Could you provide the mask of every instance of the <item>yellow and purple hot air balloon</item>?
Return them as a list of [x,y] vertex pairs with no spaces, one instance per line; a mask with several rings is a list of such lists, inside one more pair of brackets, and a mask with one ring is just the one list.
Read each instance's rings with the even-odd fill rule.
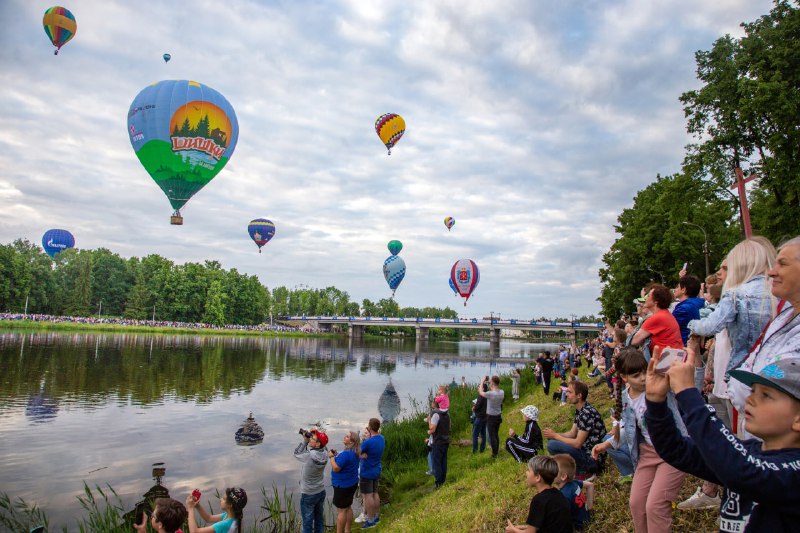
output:
[[403,118],[399,115],[391,113],[387,113],[378,117],[375,122],[375,131],[388,150],[388,154],[391,155],[391,149],[400,139],[403,135],[405,130],[405,123]]
[[269,242],[274,235],[276,230],[273,222],[267,219],[259,218],[251,221],[248,225],[248,232],[251,238],[257,244],[260,254],[261,252],[261,248]]
[[77,24],[74,16],[68,9],[59,6],[55,6],[46,10],[43,19],[43,26],[45,32],[56,48],[54,55],[57,55],[61,47],[74,37],[77,28]]
[[141,163],[169,200],[174,210],[170,223],[179,225],[183,223],[180,210],[190,198],[211,181],[230,159],[238,141],[238,122],[232,106],[219,92],[199,82],[183,80],[168,80],[155,83],[142,90],[134,99],[128,112],[128,132],[131,144]]

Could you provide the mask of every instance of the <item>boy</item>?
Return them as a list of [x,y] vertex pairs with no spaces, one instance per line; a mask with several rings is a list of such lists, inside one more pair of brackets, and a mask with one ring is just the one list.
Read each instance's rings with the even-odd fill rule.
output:
[[583,530],[591,519],[589,511],[593,508],[594,486],[593,482],[575,480],[576,464],[574,458],[567,454],[558,454],[552,457],[558,464],[558,475],[552,486],[559,489],[569,503],[573,525],[576,530]]
[[525,524],[515,526],[508,518],[508,524],[505,530],[506,533],[572,533],[573,529],[568,502],[558,489],[553,488],[552,484],[558,474],[558,464],[551,456],[535,456],[528,461],[528,468],[526,472],[526,479],[528,487],[534,487],[538,490],[531,502],[527,519]]
[[[660,354],[656,352],[649,363],[646,381],[646,423],[654,446],[661,457],[675,468],[725,487],[720,510],[720,531],[741,533],[771,531],[796,531],[800,520],[800,508],[797,504],[797,488],[800,484],[800,359],[794,357],[782,359],[755,373],[732,369],[729,376],[753,388],[746,401],[745,429],[760,439],[739,440],[729,431],[711,408],[707,407],[694,384],[695,352],[688,350],[687,362],[675,362],[665,374],[655,372],[655,364]],[[665,402],[670,387],[674,393],[689,435],[682,437]]]
[[[173,533],[180,529],[187,518],[187,511],[183,503],[170,498],[157,498],[154,502],[154,509],[151,517],[150,524],[154,531],[158,533]],[[147,529],[146,524],[146,517],[143,513],[141,524],[133,524],[136,531],[140,533],[145,533]]]

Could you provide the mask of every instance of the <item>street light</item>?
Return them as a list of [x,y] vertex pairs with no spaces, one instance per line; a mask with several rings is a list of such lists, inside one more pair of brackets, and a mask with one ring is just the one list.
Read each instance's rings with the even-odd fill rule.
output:
[[703,232],[704,238],[704,243],[703,252],[705,259],[705,274],[708,278],[710,269],[709,266],[709,252],[708,239],[707,234],[704,228],[696,224],[685,221],[681,223],[684,225],[688,225],[699,228]]

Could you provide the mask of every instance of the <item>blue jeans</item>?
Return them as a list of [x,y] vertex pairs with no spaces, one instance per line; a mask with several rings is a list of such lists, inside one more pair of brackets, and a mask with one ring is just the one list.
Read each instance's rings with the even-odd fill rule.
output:
[[310,495],[301,493],[300,506],[302,521],[302,533],[323,533],[324,525],[324,516],[323,516],[326,493],[324,490],[316,494]]
[[473,420],[472,437],[472,450],[475,454],[478,450],[478,444],[479,436],[481,441],[480,446],[480,452],[484,452],[486,447],[487,433],[487,429],[486,418],[476,418]]
[[[606,451],[614,462],[622,476],[630,475],[634,473],[634,467],[627,444],[622,443],[618,449],[610,448]],[[604,441],[610,440],[613,437],[609,434],[604,439]]]
[[588,454],[581,449],[576,448],[557,440],[547,440],[547,450],[550,455],[565,453],[574,458],[576,462],[576,473],[581,474],[585,474],[592,468],[597,469],[597,462]]
[[442,486],[446,479],[447,471],[447,455],[449,444],[433,444],[431,451],[433,466],[433,475],[435,479],[435,486],[438,487]]

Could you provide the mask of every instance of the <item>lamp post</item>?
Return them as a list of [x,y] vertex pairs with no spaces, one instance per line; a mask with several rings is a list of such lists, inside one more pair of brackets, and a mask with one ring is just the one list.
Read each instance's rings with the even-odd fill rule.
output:
[[708,239],[707,234],[704,228],[696,224],[685,221],[681,223],[684,225],[688,225],[699,228],[703,233],[704,237],[704,241],[703,252],[705,259],[705,274],[708,278],[710,269],[709,266],[709,250]]

